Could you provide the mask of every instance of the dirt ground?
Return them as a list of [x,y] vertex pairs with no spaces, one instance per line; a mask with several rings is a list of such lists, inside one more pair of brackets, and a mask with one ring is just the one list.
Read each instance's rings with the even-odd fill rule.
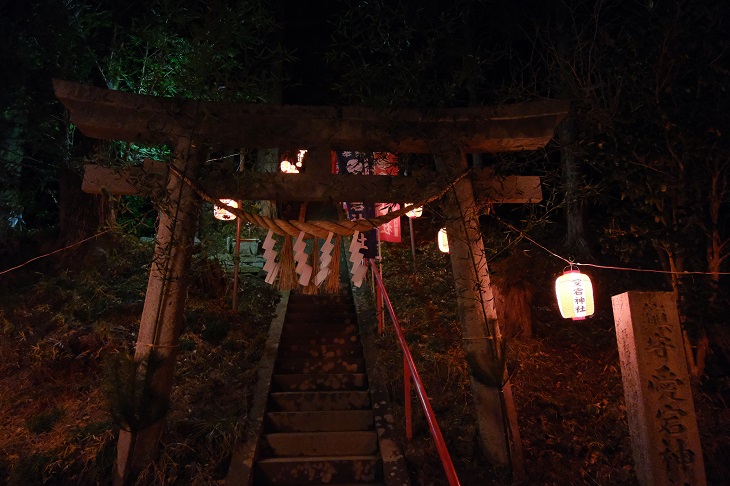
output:
[[[1,283],[0,315],[0,483],[11,485],[81,485],[108,484],[114,457],[118,425],[113,416],[115,391],[109,369],[133,348],[144,292],[150,248],[136,248],[133,252],[108,253],[105,273],[91,269],[53,274],[46,268],[32,268]],[[611,311],[606,301],[616,289],[600,284],[597,316],[580,323],[559,319],[550,284],[553,269],[535,266],[531,272],[534,287],[532,335],[509,340],[509,364],[525,460],[526,485],[636,485]],[[228,282],[216,264],[198,262],[187,308],[174,393],[161,456],[137,484],[198,485],[222,484],[235,439],[241,434],[259,355],[278,295],[257,277],[244,278],[240,312],[231,314],[226,296]],[[409,248],[396,247],[384,253],[384,277],[463,485],[509,484],[508,475],[491,469],[479,451],[466,365],[461,348],[461,334],[455,314],[454,293],[447,257],[432,249],[419,249],[419,270],[414,273]],[[706,376],[695,386],[695,400],[709,484],[724,484],[730,473],[726,459],[730,453],[730,383],[725,365],[717,354],[710,354]],[[414,441],[400,440],[416,485],[447,484],[425,422],[414,400]],[[403,426],[402,359],[390,330],[377,340],[381,372],[390,379],[388,383],[400,432]]]
[[[559,270],[534,265],[530,272],[532,280],[532,336],[517,336],[508,341],[509,366],[523,448],[526,478],[524,484],[547,485],[637,485],[634,468],[610,298],[611,293],[621,293],[610,285],[597,284],[597,312],[593,318],[575,322],[561,319],[554,299],[552,281]],[[395,248],[384,255],[384,279],[416,360],[454,462],[463,484],[508,484],[509,478],[490,468],[479,452],[466,370],[460,347],[460,331],[456,321],[453,291],[447,256],[430,249],[418,249],[418,272],[412,272],[411,252],[406,248]],[[726,459],[730,444],[729,380],[720,356],[711,354],[708,364],[709,373],[694,388],[694,397],[709,484],[724,484],[729,472]],[[414,444],[403,444],[417,484],[446,484],[439,460],[421,416],[416,421]],[[399,377],[402,369],[392,336],[387,333],[379,340],[383,350],[381,361],[391,376]],[[402,383],[394,377],[391,383],[396,410],[402,407]],[[497,278],[501,267],[495,266]]]

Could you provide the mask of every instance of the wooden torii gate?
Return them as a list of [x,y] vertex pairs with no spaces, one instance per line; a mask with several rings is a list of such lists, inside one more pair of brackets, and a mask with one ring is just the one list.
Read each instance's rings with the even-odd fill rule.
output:
[[[165,187],[155,250],[134,358],[144,365],[141,378],[161,406],[168,402],[172,385],[186,291],[186,282],[200,201],[194,189],[184,179],[197,182],[214,198],[313,201],[420,201],[457,180],[446,196],[447,229],[465,353],[468,358],[482,449],[494,465],[510,466],[510,429],[516,430],[516,418],[504,416],[503,397],[511,401],[510,383],[504,383],[505,363],[479,223],[478,197],[498,202],[535,202],[542,198],[538,178],[522,177],[495,178],[487,171],[477,171],[469,177],[460,177],[467,169],[466,152],[492,153],[543,148],[569,110],[568,101],[549,100],[493,107],[417,110],[255,105],[160,98],[107,90],[54,79],[55,96],[70,110],[71,121],[88,137],[173,147],[171,170],[151,167],[121,174],[97,167],[88,168],[84,189],[91,192],[105,188],[122,195],[138,192],[134,180]],[[203,167],[208,151],[245,148],[309,149],[304,174],[256,173],[206,175]],[[437,172],[403,176],[352,176],[331,174],[330,151],[336,149],[435,154]],[[154,458],[165,421],[164,415],[151,417],[143,429],[120,432],[114,482],[119,485],[135,475]]]

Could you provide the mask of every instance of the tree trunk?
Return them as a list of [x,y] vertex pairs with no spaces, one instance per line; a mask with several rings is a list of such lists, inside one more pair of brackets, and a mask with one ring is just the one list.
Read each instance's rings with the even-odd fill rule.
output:
[[493,282],[492,288],[500,326],[505,337],[508,339],[519,337],[527,339],[532,337],[532,327],[533,315],[532,311],[533,297],[533,292],[532,288],[526,285],[514,286],[502,281],[500,282]]
[[82,176],[66,164],[60,168],[59,187],[59,215],[60,229],[59,240],[62,245],[68,245],[95,234],[101,226],[110,221],[113,214],[111,201],[107,195],[93,195],[83,193],[81,189],[82,183]]
[[583,183],[579,162],[575,154],[575,135],[576,129],[573,115],[569,114],[557,129],[557,140],[560,145],[561,163],[561,177],[564,190],[565,204],[566,238],[565,245],[579,258],[584,258],[590,255],[589,246],[585,237],[585,206],[581,191]]
[[711,292],[710,301],[712,305],[716,305],[718,298],[720,275],[722,263],[727,258],[726,247],[730,242],[730,240],[723,240],[720,233],[721,216],[722,202],[727,200],[728,192],[727,175],[725,167],[714,165],[712,173],[712,178],[708,198],[710,226],[709,234],[707,236],[707,249],[706,253],[707,265],[707,270],[710,275],[711,281]]
[[24,225],[23,214],[23,207],[21,203],[21,182],[23,162],[25,157],[22,141],[25,119],[18,114],[9,110],[1,119],[4,125],[9,119],[14,121],[7,133],[1,132],[2,140],[0,144],[0,159],[5,163],[0,168],[0,176],[4,183],[0,188],[0,234],[0,238],[4,237],[3,232],[8,228],[20,228]]
[[[277,173],[279,170],[279,149],[262,149],[257,152],[255,168],[257,172]],[[258,201],[261,208],[260,212],[261,216],[265,217],[274,218],[278,217],[276,205],[276,201],[267,200]]]
[[[65,129],[58,132],[64,136],[62,145],[65,149],[64,158],[59,170],[59,244],[64,245],[70,245],[95,234],[99,228],[112,219],[113,215],[112,206],[109,196],[104,194],[96,195],[86,194],[81,190],[83,178],[77,164],[81,160],[93,154],[99,141],[86,137],[72,128],[67,112],[63,127]],[[79,252],[73,252],[71,257],[78,261]]]
[[[194,240],[199,202],[195,191],[171,171],[167,185],[167,199],[162,205],[153,263],[151,269],[135,352],[135,360],[140,366],[136,382],[143,384],[140,403],[153,403],[153,407],[139,406],[141,414],[150,413],[149,409],[160,411],[159,416],[147,417],[150,424],[139,430],[120,431],[114,480],[116,486],[130,484],[134,479],[155,457],[163,428],[172,385],[187,288],[187,282]],[[180,141],[176,148],[173,166],[178,172],[192,178],[196,177],[203,158],[193,145],[186,141]]]
[[[561,179],[564,191],[566,232],[565,246],[578,258],[583,259],[590,256],[589,246],[585,237],[585,206],[581,191],[584,183],[579,161],[576,156],[577,143],[576,139],[577,127],[574,114],[570,112],[556,130],[556,139],[560,147],[561,165]],[[555,93],[560,99],[573,99],[580,98],[580,93],[576,93],[575,83],[572,77],[575,73],[565,64],[564,60],[575,59],[577,54],[573,50],[570,35],[574,21],[572,8],[568,3],[558,2],[555,7],[555,30],[559,34],[556,48],[559,61],[557,65]]]
[[680,300],[682,296],[680,273],[684,271],[683,258],[677,257],[673,249],[669,248],[667,244],[657,240],[652,240],[652,244],[664,271],[669,272],[667,279],[673,291],[678,298],[677,304],[680,315],[680,322],[684,321],[682,312],[683,308],[680,304]]
[[[517,477],[521,474],[522,467],[521,446],[514,413],[515,409],[509,383],[505,383],[506,369],[503,343],[494,303],[472,184],[468,178],[462,178],[449,194],[445,209],[447,218],[446,228],[448,236],[451,262],[457,294],[457,303],[462,332],[462,341],[470,371],[473,396],[482,450],[492,465],[498,468],[511,468]],[[465,170],[467,165],[464,154],[460,152],[437,159],[437,171],[454,176],[453,171]]]

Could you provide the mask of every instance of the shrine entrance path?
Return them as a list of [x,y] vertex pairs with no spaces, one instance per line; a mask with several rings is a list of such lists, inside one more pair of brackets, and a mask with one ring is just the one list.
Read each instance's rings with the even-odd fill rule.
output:
[[272,325],[260,375],[246,439],[234,454],[226,484],[287,485],[322,484],[408,484],[408,478],[405,463],[400,452],[394,449],[386,396],[376,378],[368,375],[368,353],[363,352],[363,341],[368,341],[367,333],[361,333],[351,290],[346,286],[339,295],[306,295],[293,292],[280,303],[279,314]]

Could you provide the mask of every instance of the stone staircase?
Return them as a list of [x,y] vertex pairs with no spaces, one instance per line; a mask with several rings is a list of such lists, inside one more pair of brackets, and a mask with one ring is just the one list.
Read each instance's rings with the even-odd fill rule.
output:
[[312,296],[292,293],[289,298],[273,373],[253,475],[253,485],[259,485],[384,484],[384,471],[362,346],[354,304],[350,294],[337,296]]

